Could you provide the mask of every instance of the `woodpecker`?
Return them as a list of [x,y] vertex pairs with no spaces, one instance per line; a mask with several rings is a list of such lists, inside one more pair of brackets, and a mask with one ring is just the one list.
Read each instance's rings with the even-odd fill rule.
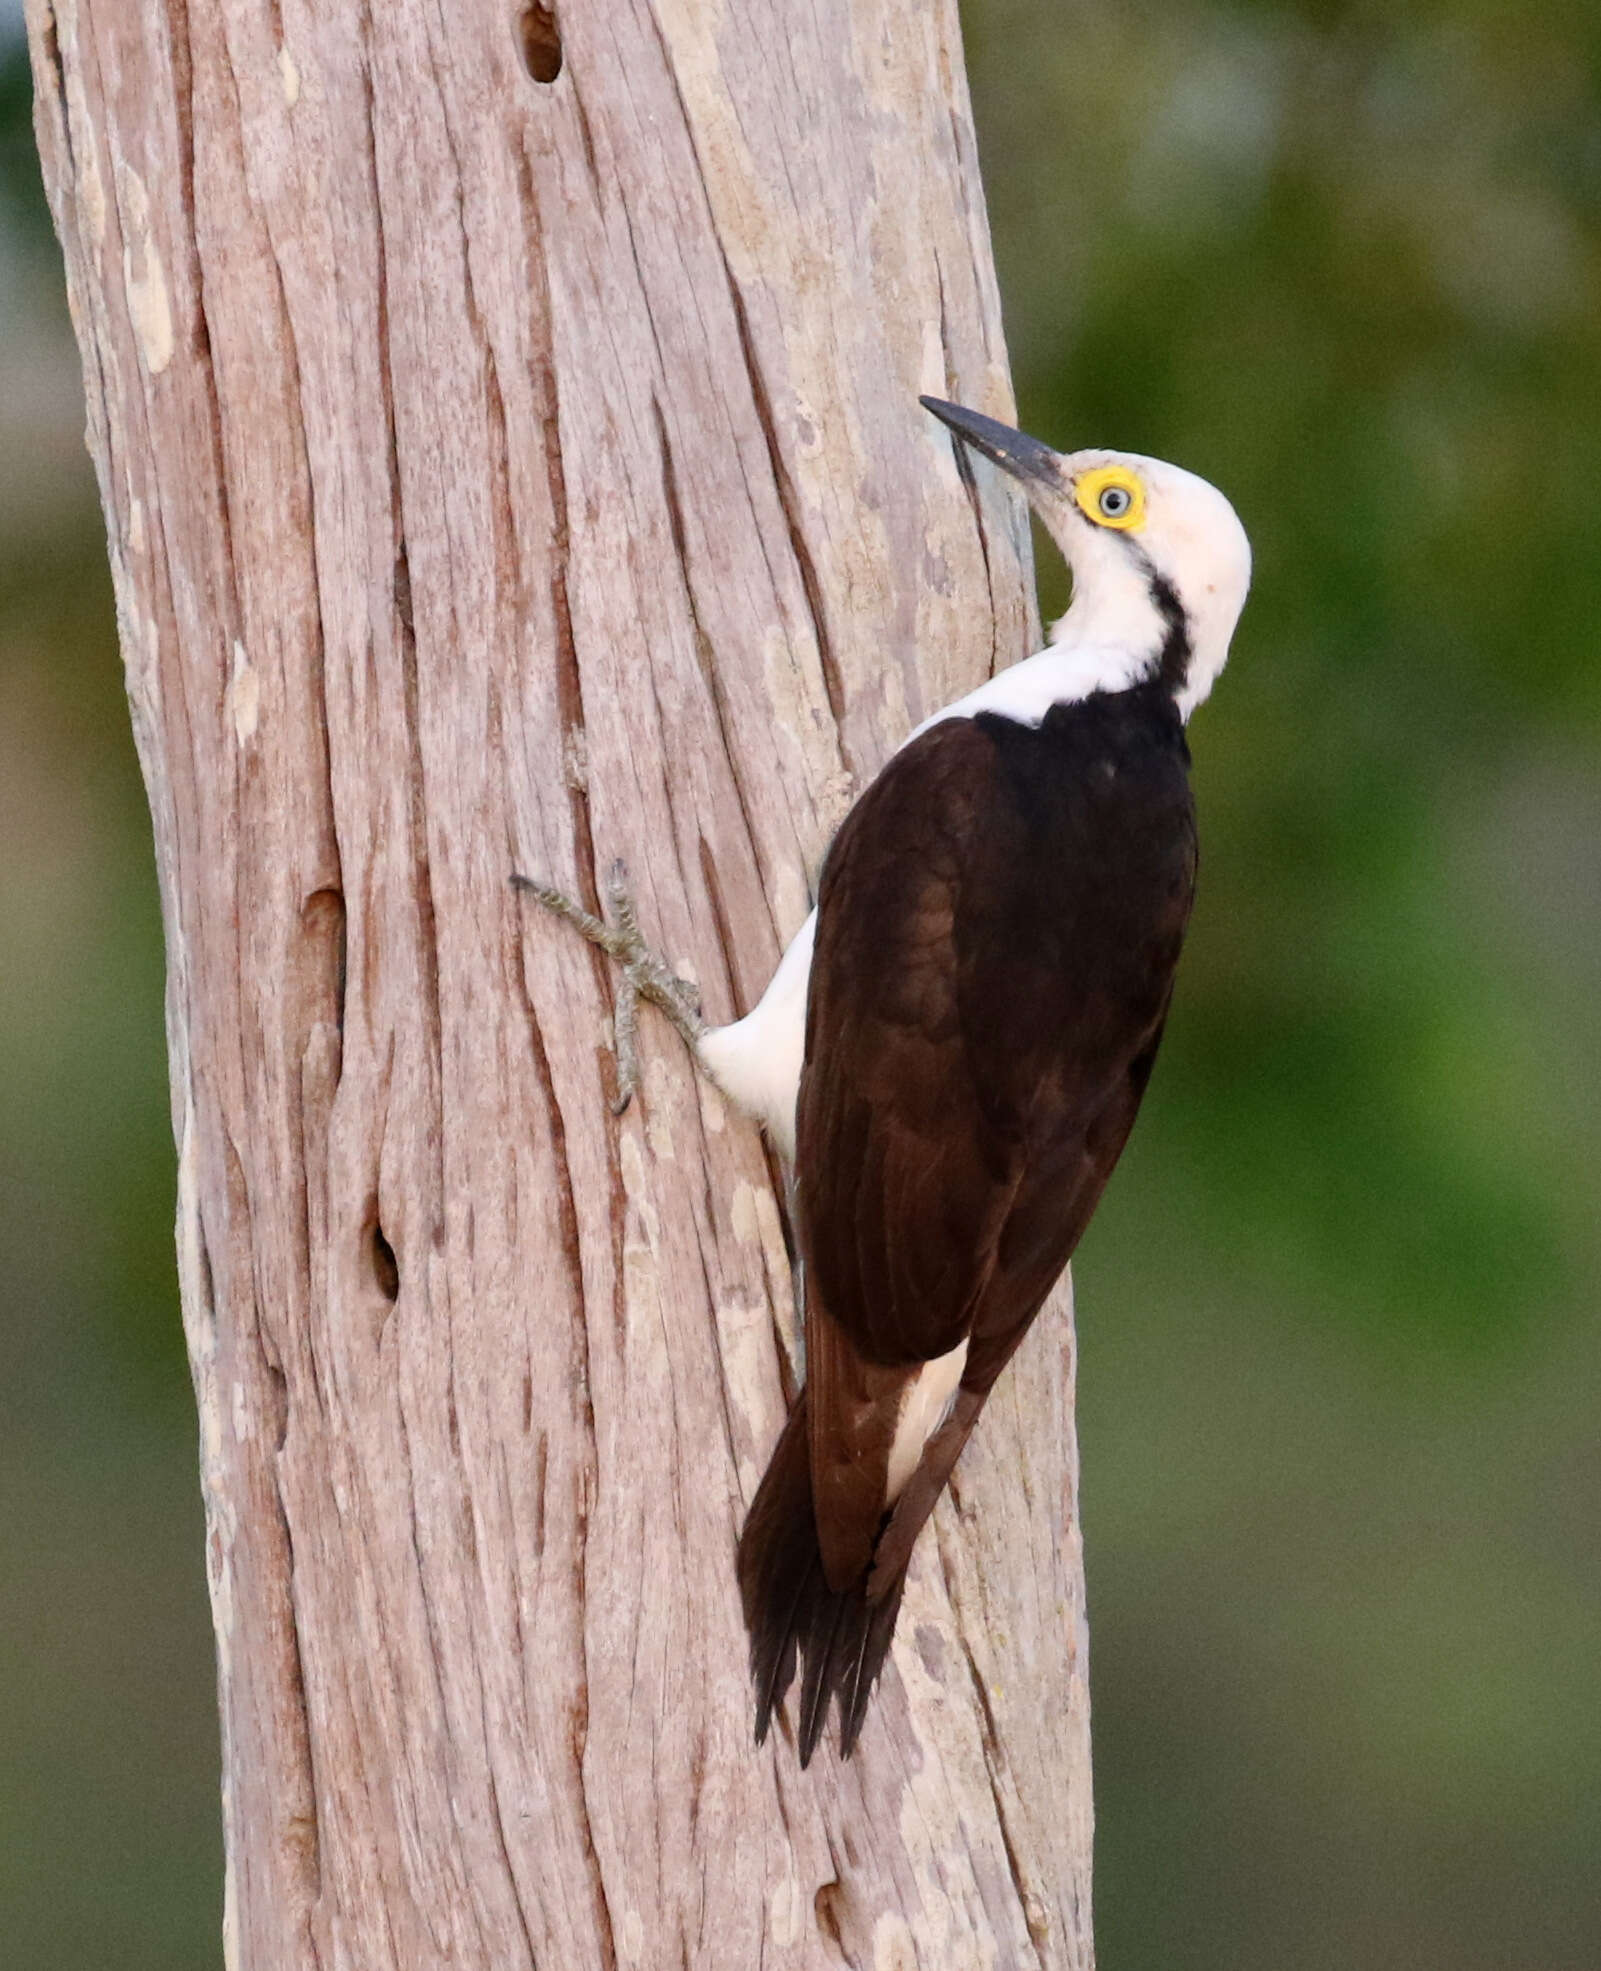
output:
[[971,409],[924,396],[924,408],[1019,483],[1071,568],[1072,600],[1044,648],[923,721],[856,802],[827,851],[815,909],[790,944],[759,1004],[730,1026],[704,1028],[691,990],[646,949],[618,877],[608,926],[544,885],[517,879],[619,959],[618,1057],[623,1103],[631,1086],[635,998],[665,1009],[720,1089],[763,1124],[793,1169],[792,1202],[804,1289],[805,1382],[748,1512],[736,1559],[762,1740],[800,1665],[797,1753],[807,1765],[837,1699],[842,1755],[850,1756],[891,1642],[913,1548],[997,1379],[1071,1257],[1126,1142],[1157,1054],[1192,903],[1198,851],[1185,725],[1221,673],[1251,577],[1248,538],[1227,499],[1210,484],[1167,462],[1105,449],[1062,453]]

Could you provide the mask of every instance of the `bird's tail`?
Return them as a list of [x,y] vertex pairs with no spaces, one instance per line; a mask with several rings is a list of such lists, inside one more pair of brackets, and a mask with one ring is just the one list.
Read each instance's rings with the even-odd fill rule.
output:
[[748,1514],[738,1549],[738,1577],[750,1646],[756,1701],[756,1739],[760,1744],[793,1679],[799,1657],[803,1679],[796,1741],[802,1768],[808,1764],[822,1732],[831,1695],[838,1698],[842,1757],[851,1756],[871,1693],[887,1657],[905,1584],[905,1564],[868,1599],[868,1574],[841,1593],[830,1590],[825,1580],[814,1512],[807,1445],[806,1400],[804,1389],[790,1416]]

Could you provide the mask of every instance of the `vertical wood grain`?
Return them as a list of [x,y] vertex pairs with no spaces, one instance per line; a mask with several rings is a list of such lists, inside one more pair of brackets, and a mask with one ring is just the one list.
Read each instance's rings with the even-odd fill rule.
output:
[[599,958],[511,891],[514,865],[596,897],[597,874],[623,855],[647,925],[721,1018],[747,1007],[801,916],[830,828],[908,725],[1031,644],[1027,528],[985,468],[965,481],[919,390],[1008,413],[1009,388],[953,0],[221,0],[28,0],[40,143],[66,264],[164,905],[183,1311],[196,1386],[224,1734],[228,1963],[241,1967],[1074,1967],[1090,1966],[1087,1688],[1067,1298],[1030,1336],[917,1556],[894,1658],[854,1762],[797,1770],[785,1733],[757,1752],[731,1561],[740,1518],[780,1425],[795,1323],[779,1206],[759,1138],[697,1081],[672,1034],[645,1015],[646,1092],[615,1121],[607,978]]

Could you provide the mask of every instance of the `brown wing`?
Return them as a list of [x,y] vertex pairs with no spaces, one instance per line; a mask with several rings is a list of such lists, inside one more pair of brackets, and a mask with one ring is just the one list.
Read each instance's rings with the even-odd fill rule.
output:
[[1142,748],[1083,715],[1033,730],[992,718],[943,722],[899,753],[846,821],[823,873],[797,1121],[798,1220],[806,1271],[810,1460],[820,1548],[831,1588],[861,1575],[883,1524],[885,1464],[902,1390],[919,1365],[972,1337],[965,1387],[985,1392],[1065,1263],[1123,1146],[1159,1034],[1193,887],[1194,835],[1180,739]]
[[1147,1047],[1134,1061],[1081,1140],[1055,1157],[1040,1157],[1005,1228],[987,1292],[976,1314],[961,1390],[946,1423],[928,1440],[920,1463],[894,1504],[892,1516],[877,1540],[866,1598],[873,1604],[898,1593],[917,1538],[952,1472],[990,1391],[1069,1260],[1098,1203],[1132,1127],[1160,1041],[1160,1022]]
[[797,1106],[798,1203],[808,1287],[862,1359],[885,1366],[921,1363],[952,1348],[968,1330],[1020,1172],[1022,1141],[1017,1130],[996,1127],[973,1075],[958,949],[958,918],[974,880],[974,839],[995,792],[995,748],[976,722],[952,720],[935,727],[895,757],[847,818],[824,867],[810,980],[805,1061]]
[[905,1388],[924,1361],[947,1352],[967,1333],[988,1276],[1019,1170],[1018,1148],[989,1131],[967,1065],[955,954],[955,927],[974,825],[989,790],[994,750],[971,723],[953,721],[935,728],[896,758],[850,815],[831,851],[822,882],[808,1009],[807,1049],[797,1113],[797,1202],[806,1272],[806,1335],[810,1463],[821,1550],[829,1585],[838,1590],[865,1572],[885,1513],[887,1458]]

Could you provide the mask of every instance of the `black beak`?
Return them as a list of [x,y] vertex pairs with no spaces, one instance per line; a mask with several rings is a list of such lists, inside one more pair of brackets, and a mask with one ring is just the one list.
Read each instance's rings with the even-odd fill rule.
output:
[[1044,485],[1059,492],[1062,487],[1059,455],[1036,439],[975,411],[924,395],[918,401],[962,439],[1026,486],[1032,484]]

